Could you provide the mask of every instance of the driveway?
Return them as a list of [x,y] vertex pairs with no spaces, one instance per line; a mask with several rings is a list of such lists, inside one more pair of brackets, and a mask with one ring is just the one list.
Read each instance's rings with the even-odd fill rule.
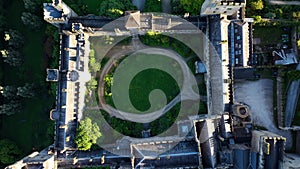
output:
[[235,83],[234,92],[236,102],[241,102],[245,103],[250,106],[250,114],[253,120],[254,125],[261,126],[265,128],[269,131],[283,136],[287,138],[286,145],[287,149],[291,148],[292,142],[292,137],[290,132],[283,130],[279,130],[274,123],[273,106],[273,81],[269,79],[261,79],[257,81],[244,81]]

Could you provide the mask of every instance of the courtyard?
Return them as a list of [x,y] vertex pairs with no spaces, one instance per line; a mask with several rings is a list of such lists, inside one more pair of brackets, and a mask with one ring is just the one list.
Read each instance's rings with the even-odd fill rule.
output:
[[[151,135],[157,135],[163,132],[173,124],[182,106],[189,110],[185,114],[193,114],[193,110],[203,114],[207,113],[205,101],[196,102],[188,99],[183,102],[179,97],[184,81],[183,71],[190,72],[190,78],[196,78],[196,88],[192,85],[190,92],[196,92],[201,91],[200,94],[205,94],[205,82],[202,75],[193,76],[195,67],[194,62],[196,58],[193,53],[183,57],[171,49],[165,49],[155,46],[160,52],[156,53],[150,48],[148,52],[134,52],[137,45],[140,50],[150,47],[138,40],[129,38],[130,39],[116,43],[119,39],[98,37],[90,36],[91,49],[95,55],[97,62],[101,63],[100,73],[97,73],[96,78],[98,82],[98,92],[91,96],[87,105],[93,105],[90,100],[99,101],[99,108],[101,111],[86,109],[85,115],[99,118],[98,113],[102,114],[102,120],[96,120],[101,129],[104,129],[100,132],[105,132],[105,128],[112,128],[121,133],[133,137],[141,137],[141,131],[151,129]],[[120,113],[120,111],[128,112],[132,114],[144,114],[149,116],[154,112],[160,112],[159,118],[150,122],[137,123],[123,118],[113,113]],[[168,57],[164,56],[163,49],[176,54],[172,57]],[[104,39],[110,39],[112,43],[106,44]],[[142,118],[145,120],[156,119],[152,117],[150,118]],[[122,100],[116,104],[116,98]],[[114,136],[118,137],[119,134],[114,132]],[[100,47],[104,44],[110,47]],[[107,125],[103,125],[105,120]],[[128,98],[123,97],[128,95]]]

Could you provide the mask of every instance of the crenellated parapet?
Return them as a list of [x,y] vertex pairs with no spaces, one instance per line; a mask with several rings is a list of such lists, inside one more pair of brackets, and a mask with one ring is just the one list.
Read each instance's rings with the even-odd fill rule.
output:
[[48,22],[57,27],[62,24],[67,24],[69,19],[72,17],[74,17],[78,16],[71,8],[62,1],[60,0],[53,0],[53,2],[51,3],[44,3],[44,20]]

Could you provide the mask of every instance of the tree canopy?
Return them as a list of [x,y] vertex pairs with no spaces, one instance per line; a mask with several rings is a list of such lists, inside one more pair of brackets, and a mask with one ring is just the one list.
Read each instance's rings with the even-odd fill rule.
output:
[[11,99],[17,96],[19,96],[29,98],[35,96],[34,91],[36,88],[37,87],[33,84],[26,83],[25,85],[21,87],[12,86],[0,86],[1,88],[0,92],[1,90],[2,95],[8,99]]
[[80,123],[77,129],[77,135],[75,139],[75,143],[76,143],[79,150],[83,150],[85,151],[90,149],[92,145],[96,143],[97,139],[101,137],[102,135],[100,132],[99,127],[96,123],[92,123],[92,120],[89,118],[85,118],[84,120],[80,121]]
[[261,0],[256,0],[258,1],[254,1],[250,2],[251,9],[256,10],[262,10],[264,8],[263,1]]
[[1,140],[0,141],[0,162],[4,164],[10,164],[14,162],[19,159],[22,153],[20,149],[18,148],[16,144],[11,141],[7,139],[3,139]]
[[7,20],[5,16],[1,13],[0,14],[0,31],[2,32],[4,28],[6,25]]
[[253,16],[254,19],[256,23],[258,23],[262,21],[262,17],[259,15],[255,15],[257,16]]
[[34,92],[34,85],[32,84],[27,83],[22,87],[18,87],[17,90],[17,95],[20,95],[18,96],[29,98],[34,96],[35,95]]
[[16,113],[19,113],[21,109],[21,105],[20,103],[15,101],[11,101],[11,102],[0,105],[0,114],[12,115]]
[[86,86],[88,87],[86,88],[93,90],[97,89],[97,85],[98,83],[96,79],[94,78],[90,78],[92,79],[88,81]]
[[276,14],[272,12],[269,12],[264,15],[266,18],[273,19],[276,17]]
[[178,15],[182,15],[186,12],[185,11],[183,8],[182,3],[181,5],[180,0],[171,0],[172,12],[172,14]]
[[145,7],[145,12],[162,12],[162,7],[161,0],[146,0]]
[[29,11],[32,12],[36,12],[40,4],[38,3],[42,3],[40,1],[36,0],[23,0],[24,4],[24,8]]
[[17,50],[13,49],[10,47],[9,49],[2,52],[2,57],[4,57],[4,62],[8,63],[10,66],[14,66],[16,67],[22,65],[23,61],[23,57],[21,53]]
[[14,86],[5,86],[1,89],[3,90],[1,91],[3,96],[7,98],[7,99],[11,99],[15,97],[17,92],[17,88]]
[[102,16],[106,16],[112,18],[116,18],[121,16],[122,14],[123,16],[124,11],[132,10],[135,9],[130,0],[103,0],[101,4],[100,3],[99,11],[99,15]]
[[21,17],[21,21],[22,20],[24,25],[28,26],[29,28],[33,30],[37,30],[41,28],[42,22],[41,18],[38,16],[29,12],[23,12]]
[[200,13],[201,7],[204,2],[204,0],[180,0],[180,2],[183,7],[183,8],[186,12],[191,14],[192,15],[199,15]]
[[101,65],[97,60],[95,57],[95,51],[93,50],[90,51],[89,66],[89,71],[92,73],[97,73],[97,71],[99,71],[101,67]]
[[24,43],[25,43],[24,38],[24,36],[19,32],[15,30],[11,29],[7,30],[9,31],[5,31],[4,41],[8,41],[8,45],[14,48],[19,48],[23,47]]

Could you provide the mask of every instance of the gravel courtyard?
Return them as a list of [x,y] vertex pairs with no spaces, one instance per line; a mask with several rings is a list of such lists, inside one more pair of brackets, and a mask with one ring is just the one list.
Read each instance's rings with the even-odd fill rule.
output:
[[262,79],[255,81],[244,81],[236,82],[234,89],[235,101],[245,103],[250,106],[250,113],[252,118],[255,125],[265,127],[270,131],[283,136],[287,138],[286,149],[290,148],[292,144],[292,138],[291,133],[287,131],[279,130],[274,123],[273,110],[273,84],[272,80],[268,79]]

